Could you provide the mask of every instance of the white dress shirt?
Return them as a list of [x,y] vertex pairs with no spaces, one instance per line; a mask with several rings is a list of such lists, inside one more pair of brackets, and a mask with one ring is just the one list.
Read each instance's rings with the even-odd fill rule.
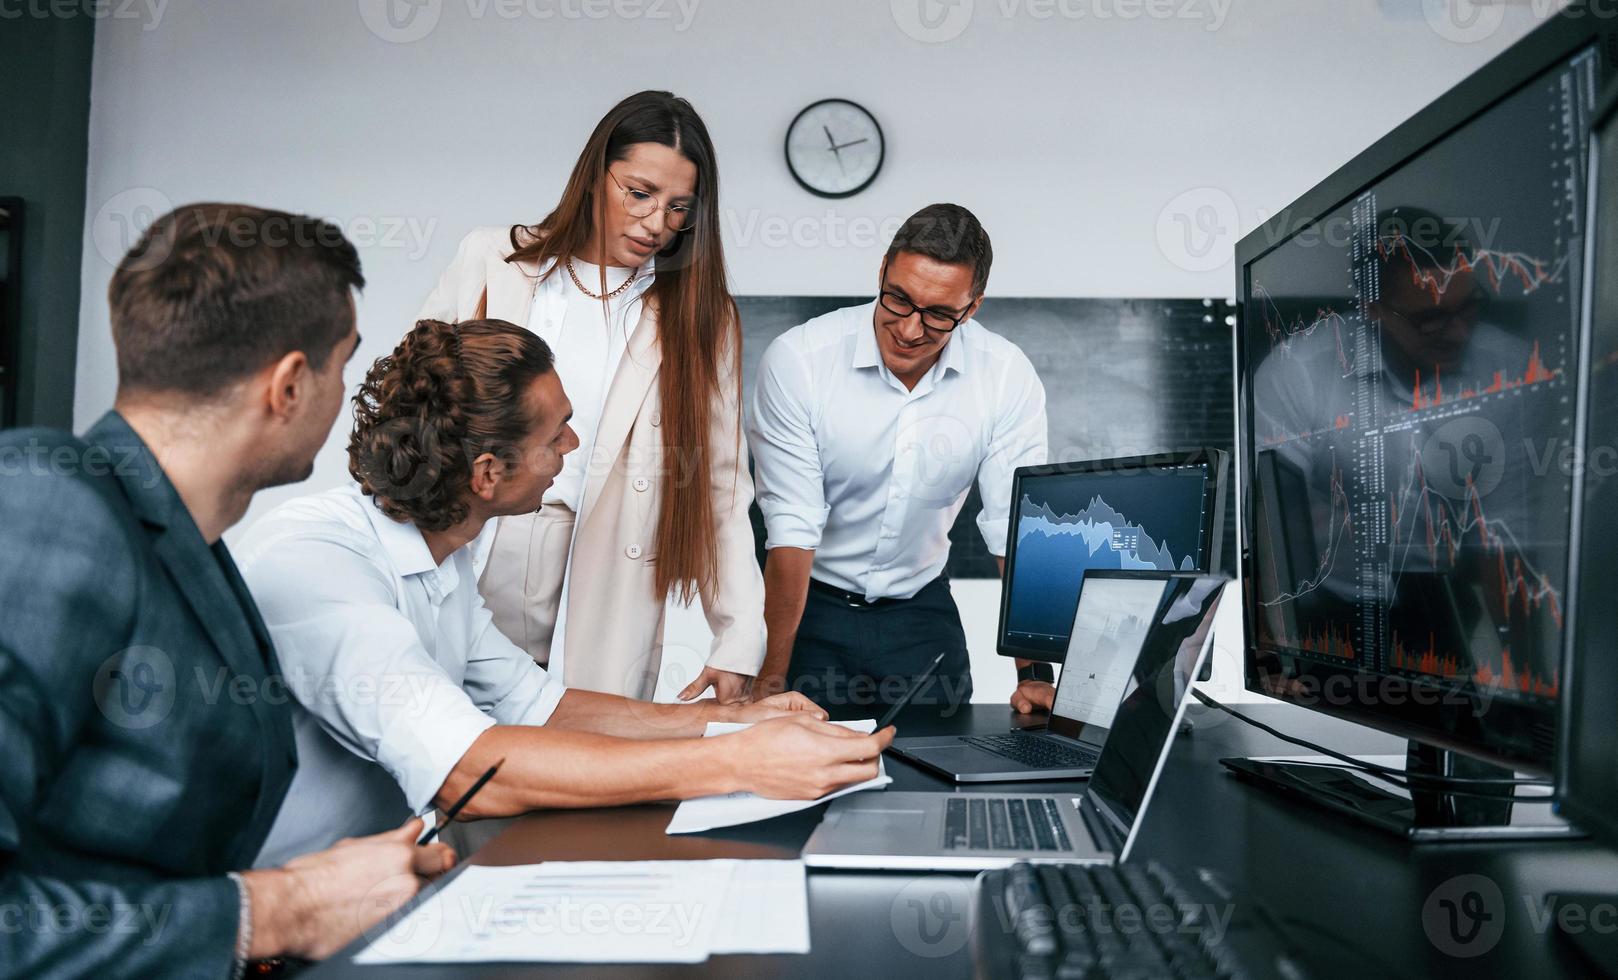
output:
[[1030,361],[1018,347],[971,319],[957,327],[932,370],[910,391],[884,366],[875,337],[874,302],[830,312],[784,332],[765,352],[748,413],[748,431],[769,547],[814,549],[814,578],[869,598],[909,598],[943,571],[949,554],[948,534],[976,476],[984,506],[976,521],[991,554],[1004,555],[1013,470],[1047,461],[1045,391]]
[[[572,427],[579,440],[580,449],[565,456],[563,469],[543,499],[564,504],[577,513],[581,506],[588,467],[607,394],[632,332],[639,322],[643,295],[653,282],[653,270],[650,262],[624,292],[608,300],[604,317],[602,301],[585,295],[574,283],[565,266],[545,278],[536,290],[529,328],[548,343],[555,357],[557,372],[573,408]],[[573,270],[586,287],[600,295],[601,267],[574,259]],[[606,288],[609,293],[629,278],[629,270],[608,267]]]
[[565,692],[562,685],[496,629],[478,591],[467,546],[436,563],[416,526],[390,520],[354,485],[287,502],[256,523],[237,550],[241,570],[270,632],[293,705],[299,767],[256,865],[264,868],[328,846],[341,838],[383,832],[428,809],[453,767],[484,731],[497,724],[543,725]]

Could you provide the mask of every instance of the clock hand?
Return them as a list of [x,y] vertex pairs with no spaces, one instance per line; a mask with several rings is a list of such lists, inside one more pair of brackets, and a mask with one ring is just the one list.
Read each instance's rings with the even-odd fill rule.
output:
[[823,130],[828,140],[829,148],[836,158],[839,165],[840,172],[846,177],[846,167],[841,159],[840,152],[840,148],[830,132],[828,127],[823,125]]
[[861,138],[856,140],[851,141],[837,145],[834,149],[840,149],[868,142],[868,138]]

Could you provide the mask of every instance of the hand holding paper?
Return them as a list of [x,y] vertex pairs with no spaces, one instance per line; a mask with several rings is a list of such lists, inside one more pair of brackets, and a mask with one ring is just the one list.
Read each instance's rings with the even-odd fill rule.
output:
[[704,737],[727,735],[754,740],[755,785],[761,785],[762,793],[744,792],[688,800],[680,804],[667,830],[668,834],[689,833],[753,822],[795,812],[847,793],[885,786],[892,782],[882,767],[881,752],[892,742],[893,728],[871,735],[876,723],[871,720],[826,723],[792,716],[751,725],[709,722]]
[[704,736],[733,735],[746,750],[737,756],[748,760],[743,784],[759,795],[771,799],[816,799],[843,786],[878,776],[880,755],[891,742],[892,732],[871,735],[871,721],[829,723],[796,714],[749,725],[744,723],[709,723]]

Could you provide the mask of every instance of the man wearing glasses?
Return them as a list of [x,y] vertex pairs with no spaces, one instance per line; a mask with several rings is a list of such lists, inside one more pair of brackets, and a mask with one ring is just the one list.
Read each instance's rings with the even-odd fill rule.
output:
[[933,680],[914,699],[934,706],[969,702],[972,686],[964,632],[945,575],[950,530],[976,477],[984,506],[976,521],[991,553],[1004,556],[1013,470],[1047,461],[1046,394],[1024,352],[971,318],[982,302],[993,254],[988,236],[972,213],[954,204],[933,204],[912,215],[898,231],[881,264],[877,300],[812,319],[777,338],[764,354],[747,421],[760,503],[767,529],[766,594],[767,653],[754,690],[761,697],[789,686],[830,709],[892,704],[942,651],[946,655]]

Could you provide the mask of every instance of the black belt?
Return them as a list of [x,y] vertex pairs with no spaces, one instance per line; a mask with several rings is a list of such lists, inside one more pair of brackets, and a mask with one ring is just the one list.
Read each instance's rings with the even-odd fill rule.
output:
[[907,602],[911,599],[889,598],[880,598],[868,601],[862,594],[847,591],[812,578],[808,581],[810,589],[831,597],[843,604],[855,608],[876,608]]

